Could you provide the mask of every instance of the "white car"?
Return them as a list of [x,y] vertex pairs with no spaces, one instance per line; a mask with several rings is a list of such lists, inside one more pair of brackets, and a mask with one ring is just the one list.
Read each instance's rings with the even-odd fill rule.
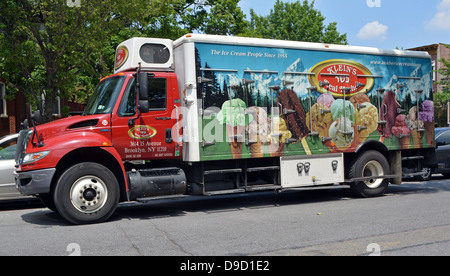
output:
[[13,173],[15,169],[15,152],[18,134],[12,134],[0,138],[0,200],[11,199],[24,198],[18,191],[15,186],[15,181]]

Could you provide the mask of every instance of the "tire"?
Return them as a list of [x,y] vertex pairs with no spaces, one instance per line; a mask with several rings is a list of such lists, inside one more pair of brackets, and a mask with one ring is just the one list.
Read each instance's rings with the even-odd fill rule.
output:
[[[369,176],[381,176],[390,174],[390,167],[388,162],[384,155],[377,151],[367,151],[356,156],[351,160],[349,170],[349,178],[351,179]],[[367,198],[380,196],[384,194],[389,184],[389,179],[384,179],[380,178],[378,179],[374,179],[352,182],[350,186],[352,193],[357,196]]]
[[51,210],[55,212],[57,212],[53,197],[51,194],[45,194],[43,195],[39,195],[38,197],[44,205],[46,207]]
[[58,212],[62,217],[71,223],[76,224],[100,223],[108,219],[114,212],[118,204],[120,191],[118,182],[113,173],[106,167],[97,163],[86,162],[74,165],[66,170],[60,177],[55,188],[53,196],[55,205]]
[[427,172],[423,174],[416,177],[417,180],[420,181],[427,181],[431,180],[433,172],[432,168],[424,168],[423,170]]

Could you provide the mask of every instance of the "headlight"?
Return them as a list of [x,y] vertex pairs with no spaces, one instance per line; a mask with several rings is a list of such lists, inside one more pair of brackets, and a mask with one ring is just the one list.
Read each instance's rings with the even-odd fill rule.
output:
[[50,152],[51,151],[42,151],[44,152],[30,153],[25,155],[23,159],[22,164],[26,164],[38,161],[47,156]]

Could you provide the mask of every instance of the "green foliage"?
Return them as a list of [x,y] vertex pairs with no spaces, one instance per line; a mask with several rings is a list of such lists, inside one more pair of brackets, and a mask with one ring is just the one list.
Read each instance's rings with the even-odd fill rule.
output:
[[[43,121],[50,121],[57,96],[82,103],[87,101],[99,80],[113,72],[115,49],[120,42],[135,36],[154,37],[176,39],[185,34],[194,32],[223,35],[235,35],[346,44],[346,35],[340,35],[337,31],[335,22],[325,26],[323,22],[325,18],[314,7],[314,3],[303,2],[285,3],[277,1],[269,16],[258,16],[251,10],[251,20],[247,21],[244,14],[238,5],[240,0],[135,0],[131,1],[115,0],[80,0],[81,7],[69,7],[66,0],[0,0],[0,76],[7,81],[8,98],[12,98],[18,90],[23,92],[32,106],[41,110]],[[64,107],[64,114],[69,111]]]
[[[447,126],[447,112],[442,111],[447,111],[448,105],[447,103],[450,101],[450,59],[440,59],[444,66],[438,70],[438,73],[441,74],[441,81],[437,84],[442,86],[442,91],[439,93],[434,94],[435,112],[436,123],[440,126]],[[444,45],[448,48],[450,48],[450,45]]]
[[278,0],[268,16],[258,16],[252,9],[250,13],[251,15],[250,27],[247,32],[242,35],[248,36],[275,39],[301,41],[340,44],[348,44],[346,34],[341,35],[337,31],[337,23],[333,22],[326,27],[324,23],[325,18],[319,11],[314,8],[314,0],[310,3],[306,0],[301,3],[300,1],[289,3]]

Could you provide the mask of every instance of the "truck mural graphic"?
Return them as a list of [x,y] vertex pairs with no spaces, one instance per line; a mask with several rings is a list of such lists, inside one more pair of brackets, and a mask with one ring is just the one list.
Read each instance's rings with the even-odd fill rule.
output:
[[202,144],[202,160],[221,158],[243,158],[296,155],[336,152],[353,152],[360,144],[368,139],[380,140],[390,149],[402,149],[426,147],[433,147],[434,110],[432,100],[431,79],[432,69],[429,60],[396,56],[369,55],[320,51],[196,43],[196,68],[199,79],[197,95],[204,111],[202,120],[204,138],[209,136],[207,124],[217,120],[223,127],[221,139],[203,139]]

